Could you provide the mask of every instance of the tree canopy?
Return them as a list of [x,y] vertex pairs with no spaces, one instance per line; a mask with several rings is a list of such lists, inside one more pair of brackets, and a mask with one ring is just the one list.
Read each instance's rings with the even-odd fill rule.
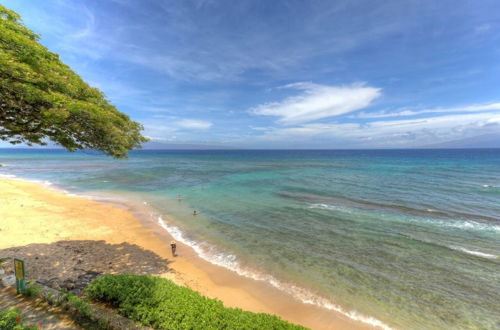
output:
[[71,151],[79,149],[95,149],[117,158],[125,158],[129,150],[140,147],[141,142],[147,142],[146,138],[141,135],[142,125],[133,121],[125,114],[117,110],[98,89],[91,87],[59,59],[58,55],[51,52],[38,42],[39,36],[26,27],[17,13],[0,5],[0,139],[15,144],[21,143],[45,145],[49,139]]

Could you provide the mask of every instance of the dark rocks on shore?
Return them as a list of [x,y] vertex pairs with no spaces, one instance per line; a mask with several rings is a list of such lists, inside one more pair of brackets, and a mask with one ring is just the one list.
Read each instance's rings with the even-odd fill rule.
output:
[[81,293],[94,279],[102,275],[102,273],[89,270],[76,269],[82,273],[76,278],[70,278],[62,279],[60,278],[42,279],[37,280],[36,283],[57,290],[63,290],[77,295]]

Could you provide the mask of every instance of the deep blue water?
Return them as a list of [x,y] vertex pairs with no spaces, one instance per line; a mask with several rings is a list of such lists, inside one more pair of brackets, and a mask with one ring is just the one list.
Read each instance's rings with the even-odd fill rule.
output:
[[[353,317],[402,329],[490,329],[499,328],[500,284],[500,149],[482,150],[435,150],[249,151],[133,151],[128,160],[115,160],[93,153],[67,153],[61,150],[0,150],[0,174],[51,182],[69,191],[87,194],[99,193],[124,194],[151,205],[155,211],[154,222],[163,214],[173,215],[175,219],[161,223],[178,238],[194,246],[202,257],[237,271],[243,275],[265,280],[303,300],[332,309],[339,309]],[[200,213],[197,217],[191,216],[194,209]],[[175,200],[180,194],[182,201]]]

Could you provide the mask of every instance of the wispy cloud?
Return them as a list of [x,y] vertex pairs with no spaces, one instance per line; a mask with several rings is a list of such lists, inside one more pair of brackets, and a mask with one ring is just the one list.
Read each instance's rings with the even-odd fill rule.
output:
[[144,127],[145,129],[144,134],[154,141],[165,141],[182,140],[186,141],[193,140],[199,140],[205,135],[206,131],[213,126],[213,123],[205,120],[189,119],[181,119],[177,117],[165,115],[157,115],[152,118],[143,121]]
[[474,31],[479,34],[482,33],[484,33],[492,29],[492,25],[487,23],[486,23],[475,27]]
[[436,108],[424,109],[416,110],[406,109],[392,112],[388,111],[370,112],[362,112],[358,114],[351,115],[350,118],[355,118],[372,119],[379,118],[402,117],[413,116],[417,115],[428,114],[439,114],[452,113],[475,112],[500,111],[500,103],[490,103],[488,104],[469,105],[460,107]]
[[350,146],[377,146],[381,147],[416,146],[434,143],[438,141],[445,141],[500,131],[500,113],[494,115],[490,114],[480,113],[478,114],[450,115],[419,119],[375,121],[367,124],[353,123],[311,123],[294,127],[270,129],[256,139],[261,141],[290,143],[296,141],[314,141],[318,139],[327,140],[335,142],[344,141]]
[[356,84],[345,86],[332,86],[322,85],[304,82],[285,85],[283,88],[301,90],[301,94],[289,97],[279,102],[265,103],[249,110],[250,113],[258,115],[273,116],[280,117],[279,122],[286,125],[296,124],[308,122],[315,120],[337,116],[361,109],[365,108],[381,95],[381,89],[360,84]]
[[185,119],[180,121],[179,121],[175,124],[178,126],[185,129],[205,130],[210,128],[212,125],[212,123],[208,121],[199,120]]
[[90,36],[96,32],[94,32],[95,26],[95,17],[93,13],[85,6],[83,5],[81,8],[81,13],[86,17],[85,24],[84,28],[73,33],[68,36],[68,37],[77,39],[81,38],[85,38]]

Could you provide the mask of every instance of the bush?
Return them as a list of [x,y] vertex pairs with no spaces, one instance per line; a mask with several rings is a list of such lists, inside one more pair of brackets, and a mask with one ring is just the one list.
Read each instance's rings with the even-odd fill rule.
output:
[[42,293],[43,289],[39,285],[35,284],[31,284],[27,286],[23,293],[25,296],[32,297],[37,297]]
[[92,314],[89,302],[72,294],[68,294],[65,298],[67,302],[66,307],[71,310],[75,312],[77,316],[83,320],[87,320],[92,318]]
[[24,325],[22,322],[22,315],[18,309],[11,309],[6,312],[0,310],[0,329],[5,330],[36,330],[41,329],[36,325]]
[[275,316],[267,314],[250,312],[235,308],[226,308],[221,301],[205,297],[190,289],[175,284],[169,280],[157,277],[138,275],[106,275],[97,279],[87,287],[86,294],[92,299],[107,303],[118,309],[119,313],[141,323],[146,326],[151,326],[158,329],[273,329],[306,329],[300,326],[289,323]]

